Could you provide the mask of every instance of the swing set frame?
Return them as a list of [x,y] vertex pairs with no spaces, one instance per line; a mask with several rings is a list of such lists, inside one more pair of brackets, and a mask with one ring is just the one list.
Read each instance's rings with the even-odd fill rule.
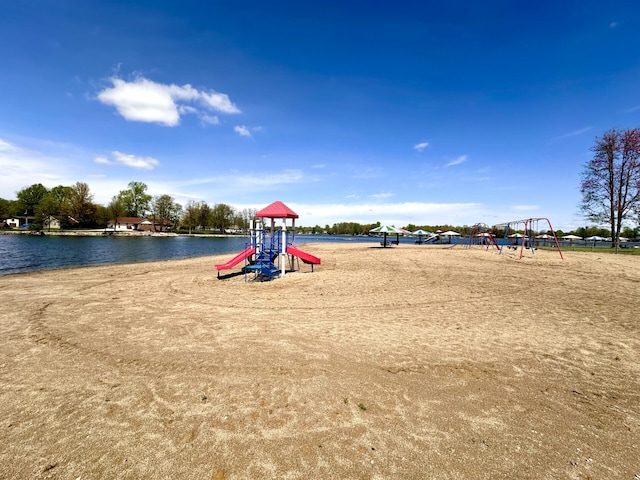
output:
[[500,249],[496,241],[495,236],[489,227],[483,223],[478,223],[469,228],[468,237],[465,243],[465,247],[469,248],[473,245],[477,244],[486,247],[486,251],[492,246],[499,250]]
[[492,227],[495,229],[505,229],[503,244],[499,246],[499,253],[501,254],[504,247],[508,242],[509,231],[512,230],[517,231],[514,227],[520,224],[524,224],[524,232],[520,242],[520,247],[516,242],[514,245],[514,249],[520,248],[519,259],[522,259],[524,254],[525,246],[528,242],[528,246],[534,254],[535,250],[533,243],[533,233],[538,231],[538,223],[541,221],[546,221],[549,227],[546,231],[550,231],[554,242],[561,259],[564,259],[556,234],[548,218],[544,217],[536,217],[496,224]]

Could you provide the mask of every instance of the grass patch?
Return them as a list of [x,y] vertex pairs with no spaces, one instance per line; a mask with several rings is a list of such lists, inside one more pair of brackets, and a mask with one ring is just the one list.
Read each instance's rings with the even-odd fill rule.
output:
[[[574,245],[572,246],[561,246],[561,250],[564,252],[576,251],[609,254],[616,254],[615,248],[606,246]],[[626,247],[628,248],[619,248],[617,253],[625,255],[640,255],[640,248]],[[556,247],[547,245],[546,247],[541,246],[535,248],[542,250],[548,250],[557,251]]]

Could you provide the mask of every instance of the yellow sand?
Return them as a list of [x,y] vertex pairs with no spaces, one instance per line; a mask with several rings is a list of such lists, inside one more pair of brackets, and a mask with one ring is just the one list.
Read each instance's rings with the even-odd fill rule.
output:
[[538,251],[520,261],[512,250],[499,256],[492,250],[405,245],[389,248],[347,242],[301,246],[323,260],[312,274],[308,265],[271,283],[245,283],[243,275],[217,280],[214,266],[231,256],[57,271],[0,277],[0,479],[123,479],[305,479],[309,478],[398,479],[535,479],[554,478],[633,479],[640,471],[640,257],[587,253]]

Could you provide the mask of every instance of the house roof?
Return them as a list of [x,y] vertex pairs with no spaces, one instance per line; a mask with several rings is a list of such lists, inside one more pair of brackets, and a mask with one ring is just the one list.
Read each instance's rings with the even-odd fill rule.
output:
[[145,220],[145,218],[139,217],[118,217],[117,219],[117,223],[123,223],[138,224]]
[[174,223],[167,219],[156,218],[155,221],[152,221],[147,218],[143,217],[118,217],[116,223],[123,224],[141,224],[154,225],[152,224],[159,225],[172,225]]
[[298,218],[298,214],[297,214],[283,203],[280,201],[275,201],[266,207],[256,213],[256,217],[263,218]]

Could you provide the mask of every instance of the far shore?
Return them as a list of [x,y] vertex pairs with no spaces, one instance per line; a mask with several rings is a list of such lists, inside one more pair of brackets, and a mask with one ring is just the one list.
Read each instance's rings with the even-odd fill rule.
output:
[[248,236],[245,234],[233,234],[227,233],[213,234],[209,233],[205,234],[191,233],[158,232],[146,231],[116,231],[101,229],[93,229],[89,230],[13,230],[0,230],[0,234],[15,235],[50,236],[112,236],[135,237],[144,237],[148,236],[165,237],[187,236],[196,237],[223,237]]

